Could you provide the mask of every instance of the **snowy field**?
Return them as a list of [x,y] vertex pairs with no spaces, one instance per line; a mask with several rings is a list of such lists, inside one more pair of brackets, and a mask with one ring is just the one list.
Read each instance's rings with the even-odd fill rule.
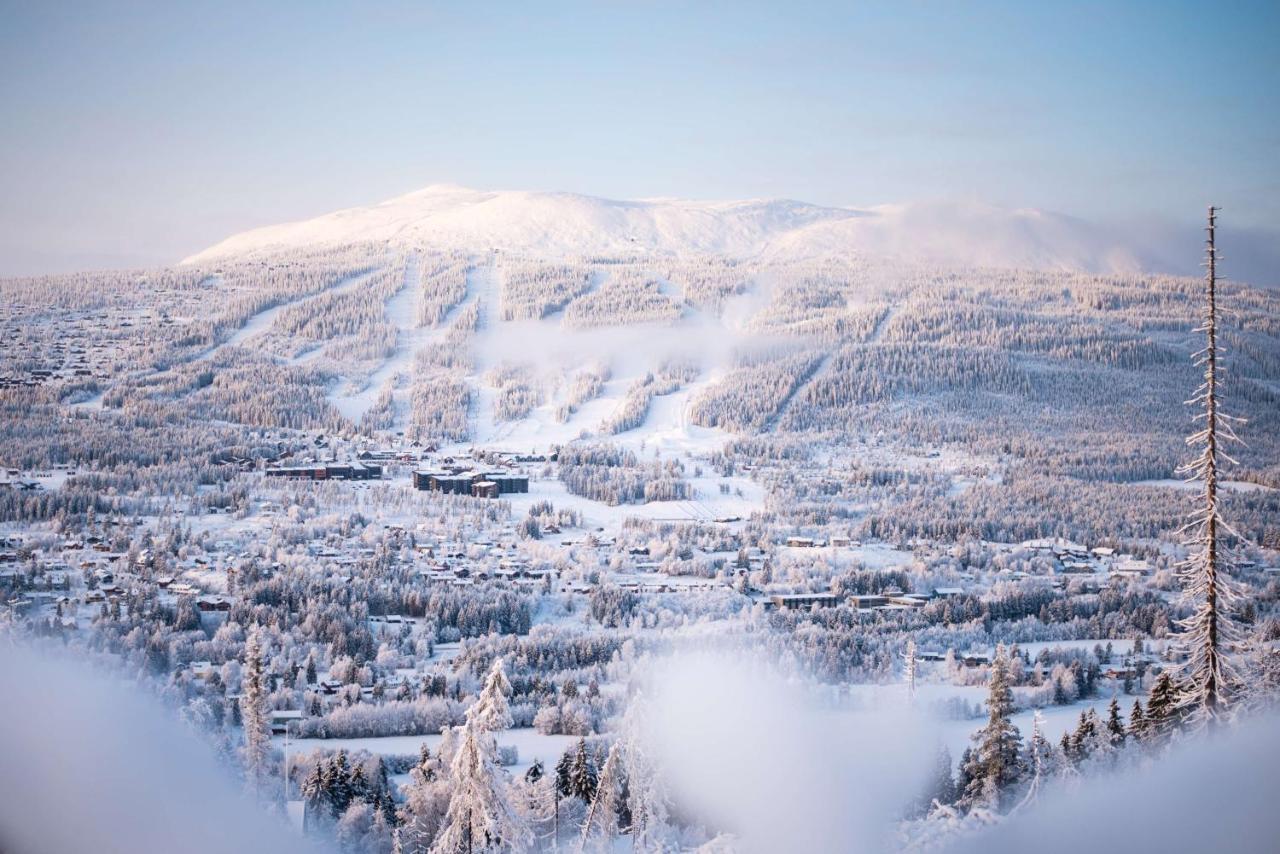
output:
[[[615,535],[627,518],[640,518],[654,520],[707,522],[735,517],[746,520],[751,513],[763,507],[765,495],[763,488],[744,477],[723,478],[712,475],[688,478],[695,491],[695,498],[685,501],[657,501],[640,504],[609,505],[569,493],[562,481],[550,479],[531,480],[529,493],[504,495],[503,499],[509,501],[516,516],[524,515],[530,506],[541,501],[551,501],[556,508],[573,509],[582,515],[584,529],[601,529]],[[721,483],[729,484],[730,494],[722,495],[718,489]]]

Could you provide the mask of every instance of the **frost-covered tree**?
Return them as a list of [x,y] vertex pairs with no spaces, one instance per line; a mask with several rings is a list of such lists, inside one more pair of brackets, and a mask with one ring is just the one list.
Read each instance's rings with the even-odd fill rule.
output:
[[624,803],[624,784],[622,750],[620,742],[616,740],[611,746],[600,771],[595,793],[584,821],[581,838],[580,851],[591,849],[607,850],[618,831],[619,814]]
[[244,653],[244,673],[242,679],[242,695],[239,702],[244,741],[244,762],[249,782],[256,791],[260,789],[270,751],[270,727],[268,703],[268,693],[264,671],[264,655],[261,629],[255,626],[250,632],[245,642]]
[[1246,710],[1252,712],[1260,712],[1273,709],[1280,700],[1280,650],[1275,649],[1269,639],[1260,633],[1256,633],[1248,642],[1248,652],[1246,662],[1248,676],[1243,700]]
[[1146,708],[1143,730],[1145,735],[1143,740],[1157,746],[1165,744],[1181,724],[1182,713],[1179,704],[1179,691],[1171,676],[1167,670],[1161,673],[1153,684]]
[[1142,741],[1146,736],[1147,731],[1146,716],[1140,699],[1135,699],[1130,714],[1127,735],[1130,741]]
[[916,680],[918,663],[915,639],[908,639],[904,656],[904,676],[906,685],[908,701],[914,704],[916,689]]
[[1108,714],[1106,724],[1106,731],[1109,742],[1113,748],[1119,749],[1124,746],[1126,739],[1126,729],[1120,713],[1118,700],[1114,696],[1108,706]]
[[579,739],[573,754],[573,758],[569,767],[569,790],[571,794],[587,804],[591,803],[594,798],[598,784],[598,774],[594,757],[587,747],[585,739]]
[[524,851],[532,842],[530,830],[522,815],[510,800],[506,775],[500,766],[494,731],[510,725],[511,720],[507,697],[510,690],[501,658],[494,660],[479,698],[469,710],[450,767],[451,795],[443,826],[431,849],[434,854],[471,854],[478,851]]
[[1062,762],[1058,751],[1050,741],[1043,735],[1043,716],[1038,709],[1033,716],[1032,732],[1028,740],[1027,755],[1031,777],[1027,787],[1027,792],[1019,806],[1027,805],[1035,802],[1043,786],[1060,773],[1062,769]]
[[511,686],[507,677],[503,658],[495,659],[487,675],[485,683],[473,706],[468,712],[468,723],[472,724],[487,733],[494,733],[511,727],[513,723],[507,698],[511,692]]
[[923,816],[928,814],[936,805],[945,806],[953,804],[957,797],[956,783],[953,773],[953,763],[950,751],[944,744],[939,744],[931,772],[919,801],[910,812],[915,815]]
[[443,822],[449,806],[448,780],[444,779],[440,759],[432,756],[424,743],[421,749],[419,763],[410,771],[410,781],[402,790],[406,801],[400,811],[400,825],[397,831],[397,840],[402,854],[425,854],[430,848]]
[[451,795],[443,827],[431,848],[432,854],[472,854],[476,852],[505,852],[526,850],[531,842],[530,833],[522,817],[509,799],[505,775],[498,764],[496,744],[490,733],[469,722],[462,727],[461,736],[450,770]]
[[998,649],[991,665],[989,691],[987,703],[989,716],[987,724],[973,735],[973,748],[965,775],[967,779],[966,787],[961,796],[960,804],[969,809],[976,807],[998,809],[1010,788],[1022,778],[1024,769],[1021,753],[1021,734],[1011,719],[1014,710],[1012,690],[1010,685],[1008,655],[1002,644]]
[[1203,410],[1196,416],[1202,427],[1188,438],[1188,444],[1201,450],[1195,459],[1180,470],[1202,486],[1200,504],[1188,524],[1192,552],[1180,570],[1185,600],[1194,610],[1183,622],[1189,655],[1180,687],[1179,704],[1186,708],[1188,724],[1212,725],[1221,718],[1236,688],[1236,677],[1228,655],[1232,644],[1239,638],[1230,614],[1236,595],[1228,575],[1228,558],[1223,540],[1232,531],[1222,518],[1219,495],[1219,469],[1222,458],[1230,461],[1221,444],[1236,439],[1231,423],[1236,420],[1220,410],[1220,393],[1222,348],[1219,344],[1215,240],[1216,208],[1209,207],[1206,256],[1206,298],[1202,325],[1197,330],[1205,334],[1206,346],[1195,355],[1195,363],[1203,368],[1203,382],[1190,402]]

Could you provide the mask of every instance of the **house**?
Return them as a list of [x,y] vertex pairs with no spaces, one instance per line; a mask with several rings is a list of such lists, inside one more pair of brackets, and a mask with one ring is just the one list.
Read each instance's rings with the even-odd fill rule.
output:
[[766,605],[771,607],[790,610],[795,609],[810,609],[816,607],[836,607],[839,603],[839,596],[833,593],[801,593],[799,594],[781,594],[771,596]]
[[815,542],[813,538],[796,536],[789,536],[785,542],[785,546],[796,548],[811,548],[815,546]]
[[865,609],[882,607],[888,605],[890,600],[888,596],[880,595],[853,595],[848,597],[849,604],[858,609]]
[[1111,569],[1111,575],[1130,578],[1141,578],[1151,574],[1152,568],[1147,561],[1130,557],[1126,557],[1115,563]]
[[272,710],[269,715],[270,719],[270,727],[272,735],[282,735],[286,734],[290,723],[303,719],[303,714],[301,710]]

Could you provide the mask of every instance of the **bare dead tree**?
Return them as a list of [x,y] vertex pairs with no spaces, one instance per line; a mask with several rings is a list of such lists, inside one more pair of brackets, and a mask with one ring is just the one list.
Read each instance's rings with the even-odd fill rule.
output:
[[1201,485],[1199,502],[1183,532],[1188,534],[1189,555],[1180,568],[1184,602],[1194,609],[1182,623],[1188,655],[1181,687],[1180,705],[1192,725],[1209,725],[1220,719],[1230,700],[1236,680],[1227,652],[1239,637],[1231,617],[1231,608],[1238,595],[1229,579],[1225,537],[1234,533],[1221,516],[1219,496],[1219,472],[1221,459],[1234,462],[1222,449],[1223,442],[1238,440],[1231,425],[1236,419],[1221,412],[1222,349],[1218,342],[1216,207],[1209,207],[1206,248],[1206,300],[1203,324],[1196,330],[1206,336],[1206,346],[1193,356],[1196,365],[1204,368],[1203,382],[1189,402],[1201,410],[1194,418],[1201,427],[1186,440],[1189,446],[1200,449],[1195,458],[1179,470],[1189,482]]

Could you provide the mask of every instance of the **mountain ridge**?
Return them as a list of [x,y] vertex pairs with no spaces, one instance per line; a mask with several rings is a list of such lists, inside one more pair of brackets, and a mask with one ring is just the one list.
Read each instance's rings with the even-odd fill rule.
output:
[[452,184],[435,184],[370,205],[348,208],[309,219],[258,228],[236,234],[182,261],[188,264],[268,251],[377,241],[442,250],[505,250],[543,257],[708,255],[790,261],[854,254],[884,255],[947,265],[1065,269],[1106,273],[1141,272],[1154,266],[1140,251],[1122,245],[1103,229],[1079,219],[1036,209],[1010,209],[974,202],[931,202],[836,208],[785,198],[708,201],[662,198],[619,200],[565,192],[476,190]]

